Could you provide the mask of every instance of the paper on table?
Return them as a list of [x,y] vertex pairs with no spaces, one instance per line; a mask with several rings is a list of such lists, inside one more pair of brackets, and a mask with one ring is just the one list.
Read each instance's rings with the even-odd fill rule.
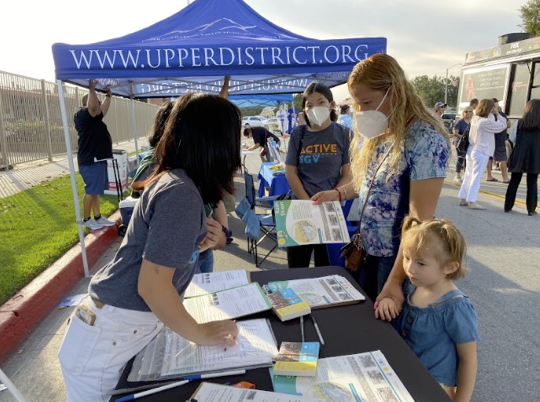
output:
[[248,275],[245,270],[233,270],[229,271],[223,271],[207,273],[195,274],[184,295],[185,298],[189,298],[211,293],[244,285],[249,283]]
[[250,284],[210,294],[184,300],[184,306],[191,316],[200,324],[218,320],[233,319],[253,314],[271,309],[271,305],[258,283],[252,283]]
[[164,363],[161,374],[163,376],[179,375],[236,368],[246,368],[252,366],[270,365],[278,352],[274,336],[266,319],[258,319],[238,322],[239,333],[236,346],[224,348],[224,345],[200,346],[186,340],[169,330],[169,337],[164,358]]
[[278,244],[279,247],[287,247],[312,244],[347,243],[350,239],[348,232],[347,226],[340,203],[336,201],[326,202],[316,204],[312,201],[308,200],[283,200],[274,202],[274,206]]
[[286,288],[291,288],[300,296],[307,301],[312,309],[327,307],[344,304],[352,304],[366,299],[346,278],[339,275],[324,276],[326,277],[271,282],[265,286],[266,292],[273,293]]
[[198,402],[227,402],[231,401],[240,402],[320,402],[326,402],[322,399],[282,394],[259,390],[250,390],[217,384],[203,382],[191,397],[191,400],[195,400]]
[[273,386],[275,391],[311,397],[318,397],[330,402],[337,402],[357,400],[376,402],[415,402],[380,350],[359,354],[319,359],[315,377],[297,377],[275,376],[271,373]]

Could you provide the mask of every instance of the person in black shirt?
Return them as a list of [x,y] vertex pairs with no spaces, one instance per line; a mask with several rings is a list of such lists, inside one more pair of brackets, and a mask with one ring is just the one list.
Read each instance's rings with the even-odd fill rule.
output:
[[280,143],[279,138],[264,127],[246,127],[243,132],[244,136],[248,137],[253,139],[254,145],[250,147],[244,147],[244,150],[249,151],[255,150],[260,148],[260,155],[263,162],[268,160],[269,151],[268,148],[268,140],[270,137],[270,141],[275,141],[279,149]]
[[[99,100],[95,90],[96,80],[89,80],[89,94],[82,96],[82,107],[74,114],[74,122],[78,135],[78,159],[79,171],[85,183],[85,194],[83,200],[83,225],[93,230],[116,224],[102,217],[100,211],[100,197],[104,192],[108,182],[107,175],[107,163],[104,159],[112,159],[112,140],[106,125],[103,120],[109,108],[111,100],[111,89],[107,90],[106,99],[102,104]],[[89,216],[93,210],[94,220]]]

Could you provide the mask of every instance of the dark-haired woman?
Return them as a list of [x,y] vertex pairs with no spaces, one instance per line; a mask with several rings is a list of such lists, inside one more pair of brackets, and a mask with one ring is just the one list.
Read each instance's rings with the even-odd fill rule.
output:
[[506,191],[504,210],[506,212],[510,212],[514,206],[516,195],[523,173],[527,173],[527,184],[526,205],[529,217],[537,214],[536,210],[538,199],[538,190],[537,183],[540,172],[540,99],[533,99],[528,102],[525,107],[523,116],[517,123],[517,130],[514,137],[512,132],[510,140],[514,143],[514,149],[509,159],[508,167],[511,174],[510,182]]
[[[184,308],[182,296],[192,277],[200,250],[213,240],[206,238],[206,218],[203,204],[219,202],[225,191],[233,192],[233,175],[241,166],[240,151],[241,114],[237,107],[225,99],[213,95],[187,94],[176,101],[156,150],[157,169],[147,183],[133,213],[126,235],[113,261],[95,274],[89,286],[89,296],[83,300],[72,317],[59,353],[59,357],[66,385],[68,401],[86,402],[108,401],[125,364],[148,344],[165,325],[187,340],[203,345],[234,344],[238,331],[233,321],[221,321],[198,324]],[[207,119],[207,110],[212,110],[213,118]],[[201,120],[206,122],[204,130],[199,129]]]
[[[328,87],[318,83],[311,83],[304,92],[302,99],[302,107],[306,124],[297,127],[292,131],[286,161],[286,177],[294,194],[294,198],[308,200],[321,191],[331,190],[350,182],[352,178],[350,169],[349,150],[350,138],[348,129],[336,123],[337,117],[332,92]],[[329,259],[325,245],[307,245],[287,248],[288,268],[308,267],[314,251],[315,266],[322,266],[329,265]],[[326,200],[320,199],[321,203]]]

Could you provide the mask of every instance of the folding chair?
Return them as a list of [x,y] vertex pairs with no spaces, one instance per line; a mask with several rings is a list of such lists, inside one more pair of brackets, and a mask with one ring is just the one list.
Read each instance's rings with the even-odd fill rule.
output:
[[[262,208],[266,210],[266,213],[262,214],[255,214],[259,222],[262,237],[257,239],[252,237],[246,233],[247,242],[248,244],[247,249],[249,253],[253,253],[256,267],[259,267],[277,247],[277,237],[275,231],[275,225],[274,218],[271,212],[272,207],[268,204],[262,204],[274,201],[279,196],[257,198],[256,193],[253,176],[245,170],[244,172],[244,176],[246,192],[246,198],[249,204],[249,208],[254,211],[256,207]],[[258,246],[263,242],[265,238],[271,239],[275,244],[265,256],[259,261]]]

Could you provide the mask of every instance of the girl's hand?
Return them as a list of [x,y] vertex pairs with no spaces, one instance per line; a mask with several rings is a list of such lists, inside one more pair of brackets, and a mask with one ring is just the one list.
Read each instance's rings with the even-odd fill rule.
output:
[[223,320],[221,321],[215,321],[203,324],[199,324],[199,334],[198,338],[195,342],[201,345],[226,345],[231,346],[235,345],[238,334],[238,329],[235,322],[230,320]]
[[327,190],[329,191],[324,191],[316,193],[315,195],[311,197],[311,200],[315,202],[315,204],[316,204],[328,201],[338,201],[339,199],[339,195],[338,190]]
[[203,239],[203,244],[207,246],[205,249],[214,249],[219,243],[221,239],[223,233],[222,228],[220,223],[215,220],[211,218],[206,218],[207,230],[207,234],[204,240]]
[[399,315],[400,311],[397,306],[394,300],[390,298],[385,298],[379,302],[375,304],[375,318],[383,321],[388,320],[386,321],[391,321]]

